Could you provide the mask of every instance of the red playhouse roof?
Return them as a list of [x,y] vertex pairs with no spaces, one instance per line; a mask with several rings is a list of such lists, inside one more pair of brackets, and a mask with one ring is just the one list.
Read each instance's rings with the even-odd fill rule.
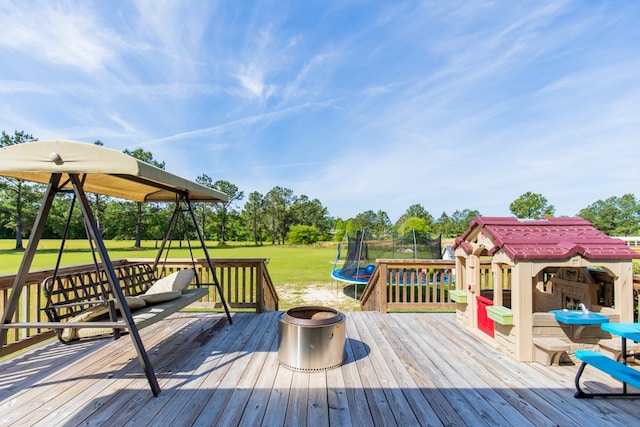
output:
[[591,225],[591,223],[581,218],[548,218],[537,220],[522,220],[512,217],[476,217],[470,224],[466,232],[455,240],[454,248],[461,246],[467,253],[471,253],[472,248],[466,239],[480,227],[489,236],[494,244],[493,248],[487,248],[490,256],[502,249],[512,260],[541,259],[566,259],[578,254],[586,259],[595,260],[619,260],[640,258],[640,255],[627,246],[622,240],[609,237]]

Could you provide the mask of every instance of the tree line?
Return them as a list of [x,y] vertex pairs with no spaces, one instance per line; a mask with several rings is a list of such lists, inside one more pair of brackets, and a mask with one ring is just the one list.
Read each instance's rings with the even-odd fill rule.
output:
[[[320,200],[303,195],[296,195],[292,189],[276,186],[264,194],[254,191],[247,195],[234,184],[224,180],[215,181],[204,173],[195,179],[198,184],[224,192],[229,197],[226,203],[194,203],[196,218],[207,240],[217,241],[222,245],[230,241],[252,242],[258,246],[268,242],[272,244],[304,244],[331,240],[340,241],[345,234],[354,235],[359,230],[366,230],[381,238],[402,235],[412,230],[422,234],[441,235],[449,238],[461,235],[467,228],[470,221],[482,213],[471,209],[456,210],[450,215],[444,212],[436,219],[420,204],[412,204],[394,224],[384,210],[368,210],[346,219],[332,217]],[[142,240],[158,240],[162,238],[173,211],[172,203],[140,203],[93,194],[89,198],[100,230],[105,239],[133,240],[136,247],[140,247]],[[44,189],[43,185],[21,180],[1,177],[0,182],[0,239],[16,239],[16,249],[23,249],[22,239],[28,236],[34,223]],[[577,215],[590,221],[596,227],[608,235],[640,235],[640,203],[632,193],[621,196],[598,201],[582,209]],[[517,218],[538,218],[554,215],[555,208],[541,194],[526,192],[511,203],[510,210]],[[61,239],[72,202],[72,195],[63,195],[55,200],[42,237],[53,239]],[[85,230],[80,213],[77,209],[71,213],[67,238],[75,239],[86,238]],[[11,135],[3,131],[0,140],[0,147],[38,140],[24,131],[16,131]],[[152,153],[139,149],[123,152],[163,170],[166,164],[155,159]],[[193,231],[187,225],[177,229],[175,239],[191,238]],[[98,139],[94,144],[103,145]]]

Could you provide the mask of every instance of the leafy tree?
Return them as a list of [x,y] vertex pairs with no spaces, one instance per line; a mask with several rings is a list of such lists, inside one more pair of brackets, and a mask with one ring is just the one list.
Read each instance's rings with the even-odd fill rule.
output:
[[[32,185],[27,183],[23,180],[17,179],[0,177],[0,184],[5,192],[11,195],[11,199],[14,204],[13,212],[14,216],[13,226],[15,230],[15,238],[16,240],[15,249],[24,251],[23,238],[25,198],[26,194],[30,192]],[[23,131],[14,131],[14,135],[10,135],[2,131],[0,138],[0,148],[31,141],[36,141],[37,139]]]
[[63,237],[65,228],[70,214],[69,230],[66,237],[69,239],[86,239],[86,231],[82,215],[77,203],[75,205],[75,209],[70,213],[70,209],[72,204],[73,196],[70,194],[58,193],[53,202],[43,230],[43,235],[47,238],[59,239]]
[[391,233],[392,229],[392,224],[387,213],[382,210],[378,210],[375,215],[375,219],[374,226],[372,230],[375,235],[381,237],[387,236]]
[[249,237],[257,244],[262,244],[262,233],[264,226],[264,199],[263,195],[256,191],[249,194],[248,199],[243,208],[242,214],[243,223],[248,232]]
[[446,237],[456,237],[462,235],[467,229],[471,221],[481,214],[476,210],[465,209],[461,211],[457,210],[452,214],[451,218],[453,226],[451,235]]
[[[94,196],[94,209],[97,228],[102,232],[102,218],[104,211],[106,207],[105,204],[108,197],[95,193]],[[99,140],[95,140],[93,145],[101,146],[105,145]]]
[[420,234],[424,235],[430,231],[430,226],[424,218],[418,217],[407,217],[404,221],[398,228],[399,235],[403,235],[413,230]]
[[334,225],[334,229],[333,240],[337,242],[340,242],[343,238],[346,233],[346,223],[343,219],[339,218],[337,220],[336,218]]
[[272,244],[278,242],[285,243],[286,237],[291,219],[289,209],[294,200],[293,191],[282,187],[276,186],[267,193],[264,199],[267,228],[271,236]]
[[236,185],[224,180],[217,180],[211,187],[226,194],[228,198],[227,202],[218,203],[212,208],[216,211],[219,225],[219,239],[222,244],[224,244],[226,240],[226,236],[227,232],[226,228],[229,215],[237,213],[236,208],[236,204],[244,198],[244,192],[240,191]]
[[[144,162],[161,169],[165,169],[165,162],[159,162],[154,159],[152,152],[145,151],[141,148],[138,148],[132,151],[126,149],[122,152]],[[136,208],[135,241],[134,248],[141,249],[141,243],[143,220],[143,211],[141,202],[136,202]]]
[[448,238],[460,236],[464,233],[473,219],[481,214],[476,210],[465,209],[461,211],[457,210],[450,216],[445,212],[443,212],[436,222],[432,225],[431,232],[437,234],[442,234],[443,236]]
[[432,228],[432,232],[441,234],[446,237],[452,237],[456,235],[454,231],[455,227],[453,220],[446,212],[442,212],[441,216],[437,219]]
[[290,228],[287,237],[288,241],[293,244],[312,244],[318,242],[321,235],[319,231],[315,226],[303,225],[295,225]]
[[6,196],[0,183],[0,239],[15,238],[15,228],[8,224],[13,224],[13,220],[14,216],[12,213],[13,207],[9,202],[8,204],[9,197]]
[[138,208],[141,204],[134,202],[118,199],[112,199],[107,205],[104,212],[103,220],[103,238],[107,239],[126,240],[136,238],[138,215],[137,217]]
[[[105,240],[135,240],[137,231],[136,229],[138,206],[138,202],[120,199],[111,199],[106,203],[103,215],[103,228],[102,235]],[[157,246],[159,241],[163,238],[168,226],[173,210],[167,203],[145,203],[141,205],[142,211],[143,224],[140,239],[143,240],[155,240]],[[180,223],[170,238],[181,243],[185,235],[183,228]],[[187,221],[187,232],[191,231],[191,223]]]
[[158,248],[158,242],[162,240],[169,225],[173,212],[173,210],[169,208],[169,204],[165,203],[147,203],[143,208],[145,209],[147,221],[145,229],[145,238],[155,240],[155,247]]
[[429,227],[435,221],[432,215],[420,204],[412,204],[407,210],[396,222],[396,230],[399,234],[403,234],[399,229],[406,220],[410,218],[422,218]]
[[241,212],[234,210],[229,212],[227,219],[227,232],[226,237],[228,241],[247,241],[249,235],[247,231],[243,225],[243,218]]
[[381,238],[388,236],[391,232],[391,222],[386,212],[381,210],[375,212],[372,210],[368,210],[358,214],[352,219],[354,230],[347,230],[350,236],[354,236],[356,231],[366,230],[376,237]]
[[266,226],[270,236],[272,245],[279,241],[279,234],[280,224],[284,221],[285,209],[285,203],[280,193],[282,189],[280,186],[271,190],[265,195],[264,202]]
[[144,150],[142,148],[138,148],[132,151],[128,149],[123,150],[123,153],[131,156],[139,160],[163,170],[165,169],[165,162],[160,162],[155,159],[154,158],[152,153]]
[[618,199],[618,204],[620,212],[616,228],[616,232],[618,236],[623,236],[636,235],[640,234],[640,202],[633,194],[628,193]]
[[[211,239],[216,234],[209,230],[214,228],[209,226],[209,221],[214,215],[213,207],[211,203],[203,203],[194,203],[194,210],[196,217],[205,236],[205,239]],[[213,188],[213,180],[204,173],[196,178],[196,183],[197,183],[206,187]]]
[[376,226],[377,217],[375,212],[372,210],[368,210],[361,213],[357,214],[353,221],[355,227],[357,231],[364,230],[368,231],[373,233],[373,231]]
[[518,218],[525,219],[539,219],[542,217],[550,217],[554,215],[555,207],[549,204],[547,199],[539,193],[526,192],[520,196],[509,205],[510,211]]
[[358,230],[359,230],[356,225],[356,223],[354,219],[348,219],[345,224],[345,233],[349,235],[350,236],[355,237]]
[[0,211],[4,218],[2,222],[3,233],[1,233],[4,238],[15,238],[15,249],[20,250],[24,250],[23,237],[29,235],[36,218],[42,198],[42,185],[31,183],[26,180],[8,179],[0,179]]
[[592,225],[604,233],[614,236],[621,236],[636,235],[640,234],[640,203],[633,194],[626,194],[621,197],[613,196],[605,200],[599,200],[580,211],[577,215],[592,223]]
[[305,194],[295,199],[290,208],[292,224],[314,226],[323,236],[328,236],[331,228],[331,221],[327,210],[318,199],[310,200]]

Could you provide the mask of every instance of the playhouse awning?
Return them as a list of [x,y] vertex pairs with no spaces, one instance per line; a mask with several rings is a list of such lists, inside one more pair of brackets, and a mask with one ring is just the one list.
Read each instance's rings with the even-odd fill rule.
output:
[[192,202],[228,202],[227,194],[198,184],[162,170],[121,152],[93,144],[61,140],[47,140],[23,143],[0,148],[0,175],[46,184],[53,173],[63,173],[63,182],[69,174],[80,174],[85,176],[84,191],[141,202],[175,201],[177,194],[187,194]]

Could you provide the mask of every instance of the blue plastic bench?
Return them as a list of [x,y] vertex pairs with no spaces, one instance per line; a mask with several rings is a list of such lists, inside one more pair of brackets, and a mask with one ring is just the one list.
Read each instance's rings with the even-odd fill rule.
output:
[[[631,393],[627,392],[626,385],[627,384],[640,389],[640,371],[610,358],[603,354],[588,350],[577,350],[575,353],[576,358],[582,361],[582,363],[576,374],[575,381],[575,385],[577,390],[574,397],[579,398],[608,397],[640,397],[640,393],[635,392]],[[587,393],[582,390],[579,383],[584,370],[588,364],[606,373],[619,380],[623,383],[623,389],[621,393]]]

